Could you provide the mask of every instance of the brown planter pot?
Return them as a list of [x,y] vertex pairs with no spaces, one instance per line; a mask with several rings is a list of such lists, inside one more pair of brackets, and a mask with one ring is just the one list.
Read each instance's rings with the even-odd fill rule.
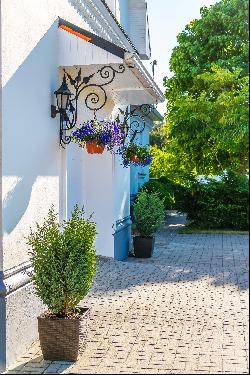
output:
[[136,236],[134,237],[133,238],[134,250],[134,254],[136,258],[149,258],[152,256],[154,248],[155,241],[155,237],[148,237]]
[[92,142],[86,142],[86,149],[89,154],[102,154],[104,152],[105,146],[102,145],[95,141],[90,141]]
[[140,158],[136,155],[132,155],[134,156],[131,156],[130,160],[135,163],[139,163],[140,162]]
[[39,338],[43,356],[45,360],[73,361],[77,360],[79,349],[80,338],[86,337],[89,317],[89,309],[85,309],[81,308],[81,317],[69,319],[51,318],[42,316],[38,317],[38,326]]

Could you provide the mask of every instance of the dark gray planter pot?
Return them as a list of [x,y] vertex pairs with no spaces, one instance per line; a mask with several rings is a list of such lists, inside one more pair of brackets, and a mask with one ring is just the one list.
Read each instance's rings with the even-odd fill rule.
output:
[[152,256],[154,248],[155,241],[155,237],[145,237],[137,236],[133,238],[134,250],[134,254],[136,258],[149,258]]
[[89,309],[81,308],[81,318],[76,318],[68,319],[50,318],[42,316],[38,317],[38,327],[40,343],[42,351],[43,356],[45,360],[58,361],[76,361],[78,357],[80,339],[80,335],[86,337],[87,333],[87,329],[89,317]]

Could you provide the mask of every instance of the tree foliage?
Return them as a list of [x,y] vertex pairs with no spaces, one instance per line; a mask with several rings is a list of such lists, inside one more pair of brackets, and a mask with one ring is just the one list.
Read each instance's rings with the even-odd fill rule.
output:
[[[170,65],[173,76],[165,79],[167,103],[167,145],[164,151],[167,155],[162,159],[168,164],[171,160],[171,154],[176,162],[180,161],[183,169],[196,171],[201,174],[207,174],[220,173],[224,170],[230,168],[245,173],[248,167],[249,134],[248,115],[248,0],[223,0],[208,8],[201,8],[201,18],[193,21],[178,36],[178,45],[174,50],[171,58]],[[154,164],[151,170],[154,176]],[[158,157],[160,151],[156,147]]]
[[163,176],[167,177],[169,179],[175,183],[182,183],[186,184],[197,174],[195,169],[189,162],[189,158],[187,154],[180,149],[177,153],[172,145],[166,145],[162,147],[159,147],[156,145],[150,147],[150,152],[153,158],[152,162],[150,166],[150,173],[151,177],[155,178],[159,178]]
[[176,209],[187,214],[189,226],[204,229],[225,229],[248,230],[249,226],[249,182],[247,177],[235,172],[229,171],[221,176],[219,180],[210,178],[205,181],[195,181],[190,187],[176,186],[175,191]]

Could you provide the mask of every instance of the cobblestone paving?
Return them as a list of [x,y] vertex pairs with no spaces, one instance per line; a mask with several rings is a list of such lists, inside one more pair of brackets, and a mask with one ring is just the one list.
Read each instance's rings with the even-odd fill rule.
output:
[[168,219],[167,225],[157,237],[156,248],[153,258],[146,260],[130,258],[125,263],[107,259],[101,259],[94,286],[88,297],[84,300],[83,305],[91,306],[91,318],[86,348],[77,363],[55,362],[43,361],[38,343],[34,344],[28,352],[7,373],[48,373],[82,374],[86,373],[109,374],[135,373],[146,374],[167,374],[220,373],[239,374],[248,373],[248,297],[247,272],[248,236],[240,235],[180,235],[175,230],[184,219],[179,216],[173,216]]

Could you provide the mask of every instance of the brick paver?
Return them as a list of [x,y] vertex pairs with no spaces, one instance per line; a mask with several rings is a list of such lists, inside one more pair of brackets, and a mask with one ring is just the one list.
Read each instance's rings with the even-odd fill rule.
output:
[[153,258],[140,260],[131,257],[125,262],[119,262],[109,259],[100,259],[98,272],[91,292],[83,302],[83,306],[91,306],[91,319],[86,347],[81,354],[77,363],[55,362],[43,361],[38,343],[34,344],[29,351],[7,373],[65,373],[130,374],[128,373],[153,374],[223,373],[239,374],[248,373],[248,276],[247,272],[248,236],[240,235],[182,235],[177,233],[178,224],[183,223],[184,218],[180,216],[173,216],[168,218],[166,226],[158,235],[156,241],[156,248]]

